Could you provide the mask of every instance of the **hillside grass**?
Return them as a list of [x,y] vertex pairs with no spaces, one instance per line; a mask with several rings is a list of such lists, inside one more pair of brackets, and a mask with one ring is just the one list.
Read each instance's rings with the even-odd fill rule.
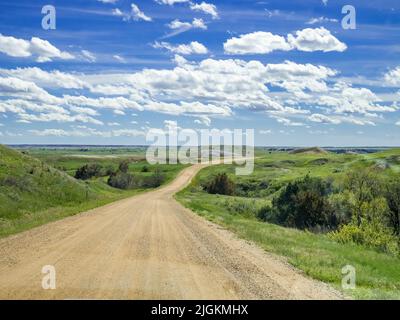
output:
[[[265,153],[256,159],[255,170],[252,175],[240,177],[234,175],[234,167],[229,165],[223,165],[208,167],[200,171],[197,176],[188,187],[176,195],[177,200],[200,215],[234,232],[241,238],[252,241],[267,251],[283,256],[294,266],[303,271],[311,277],[325,282],[340,290],[342,278],[341,269],[346,265],[353,265],[356,269],[356,290],[346,290],[346,294],[357,299],[400,299],[400,258],[353,244],[341,244],[329,239],[326,235],[297,230],[259,221],[255,218],[253,214],[244,212],[236,213],[229,210],[229,206],[237,201],[241,203],[251,201],[253,206],[258,207],[269,202],[282,186],[291,181],[307,175],[326,178],[330,178],[339,183],[346,171],[375,165],[382,166],[382,162],[386,163],[380,174],[389,176],[397,171],[396,157],[400,156],[400,149],[395,149],[368,155],[346,154],[289,154],[285,152]],[[214,175],[221,172],[226,172],[235,182],[247,186],[257,189],[260,184],[265,187],[244,197],[234,197],[208,194],[202,190],[201,185]]]
[[[23,150],[24,153],[0,145],[0,238],[16,233],[97,207],[128,197],[132,196],[150,189],[142,189],[122,190],[113,188],[107,185],[107,176],[84,181],[72,178],[77,168],[91,162],[92,158],[88,161],[87,155],[91,151],[68,150],[68,154],[73,152],[74,156],[66,155],[64,151],[43,149]],[[181,165],[163,165],[149,166],[143,159],[143,153],[138,153],[135,149],[135,159],[128,155],[130,161],[134,161],[129,165],[129,171],[137,176],[151,175],[157,169],[161,171],[165,177],[164,184],[169,182],[185,167]],[[97,158],[95,162],[100,159],[102,165],[109,165],[116,169],[120,161],[127,158],[126,154],[119,154],[112,158]],[[53,166],[66,168],[65,172],[54,168]],[[98,156],[98,150],[94,150],[91,156]],[[144,165],[148,168],[148,172],[141,172]],[[42,160],[37,159],[30,154],[33,154]],[[84,152],[84,157],[78,156]]]

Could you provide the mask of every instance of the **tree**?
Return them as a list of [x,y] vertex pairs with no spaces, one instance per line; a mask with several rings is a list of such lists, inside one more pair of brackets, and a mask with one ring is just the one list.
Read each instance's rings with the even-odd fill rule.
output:
[[389,215],[388,219],[389,225],[392,229],[394,234],[399,237],[399,244],[400,242],[400,184],[399,180],[394,180],[387,184],[385,195],[389,209],[388,214]]
[[353,211],[354,207],[354,198],[352,193],[348,190],[344,190],[343,192],[331,194],[328,198],[329,203],[333,211],[337,221],[337,225],[344,225],[350,223],[352,220]]
[[400,238],[399,234],[400,224],[400,183],[396,180],[387,183],[382,181],[378,176],[375,170],[369,169],[362,169],[360,170],[354,170],[347,174],[345,182],[347,190],[344,192],[349,194],[349,202],[352,215],[352,219],[350,223],[346,225],[342,225],[338,231],[331,234],[332,238],[342,242],[355,242],[384,252],[399,253],[400,245]]
[[364,202],[361,207],[362,213],[362,218],[360,226],[357,226],[355,221],[346,225],[342,225],[339,230],[330,234],[330,237],[340,242],[346,243],[347,242],[351,242],[363,245],[381,251],[398,255],[400,247],[398,242],[398,238],[396,239],[388,225],[386,220],[389,209],[388,208],[387,201],[382,197],[378,197],[368,202]]
[[101,176],[102,166],[96,163],[92,163],[94,164],[87,164],[83,166],[76,171],[75,176],[76,179],[87,180],[93,177],[97,177]]
[[345,179],[345,184],[346,188],[352,192],[354,196],[354,210],[353,215],[356,221],[358,228],[362,222],[362,208],[364,204],[371,201],[380,194],[380,185],[377,173],[372,169],[367,169],[355,169],[350,171],[347,175]]

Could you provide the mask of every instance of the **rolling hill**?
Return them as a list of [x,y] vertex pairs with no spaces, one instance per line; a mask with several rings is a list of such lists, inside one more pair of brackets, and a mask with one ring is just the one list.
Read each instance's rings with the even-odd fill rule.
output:
[[53,168],[39,160],[4,146],[0,146],[0,230],[5,226],[9,225],[25,216],[32,216],[36,212],[53,207],[73,205],[83,202],[93,195],[91,188],[83,182],[76,180],[65,173]]
[[329,153],[325,150],[319,147],[311,147],[309,148],[303,148],[295,149],[289,152],[289,154],[325,154]]

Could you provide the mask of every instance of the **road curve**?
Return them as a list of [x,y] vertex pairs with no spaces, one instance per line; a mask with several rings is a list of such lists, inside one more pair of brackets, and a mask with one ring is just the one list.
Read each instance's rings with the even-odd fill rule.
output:
[[[342,295],[326,285],[308,278],[279,258],[267,253],[253,245],[237,238],[229,232],[203,219],[182,206],[173,199],[173,195],[188,184],[202,166],[194,165],[182,171],[173,182],[162,188],[116,202],[0,240],[0,298],[5,299],[339,299]],[[43,290],[42,285],[42,268],[46,265],[53,265],[56,271],[56,289]]]

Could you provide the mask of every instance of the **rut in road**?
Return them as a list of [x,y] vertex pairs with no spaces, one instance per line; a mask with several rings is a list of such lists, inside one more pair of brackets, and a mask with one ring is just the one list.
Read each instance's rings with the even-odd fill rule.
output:
[[[308,278],[276,256],[267,253],[253,245],[237,238],[231,233],[203,219],[182,206],[173,199],[173,195],[188,184],[203,165],[194,165],[182,171],[174,181],[165,187],[104,206],[0,240],[0,298],[7,299],[214,299],[341,299],[341,294],[324,284]],[[42,289],[42,268],[46,265],[54,265],[56,272],[56,290],[46,290]]]

